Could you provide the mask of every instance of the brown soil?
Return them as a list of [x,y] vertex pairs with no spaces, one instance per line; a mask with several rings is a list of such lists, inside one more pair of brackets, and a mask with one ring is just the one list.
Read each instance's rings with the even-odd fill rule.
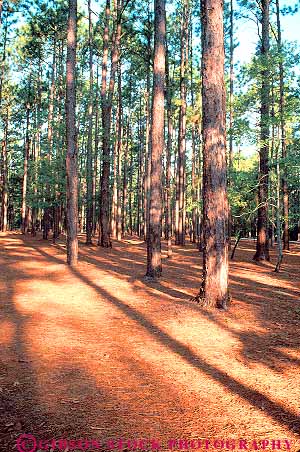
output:
[[282,271],[274,274],[275,250],[271,253],[273,263],[257,264],[253,261],[254,241],[241,241],[231,265],[231,291],[233,302],[229,311],[203,310],[189,299],[198,292],[201,276],[201,257],[193,245],[188,244],[185,248],[174,247],[173,260],[168,260],[164,251],[162,280],[158,283],[150,283],[142,279],[145,273],[145,245],[135,238],[113,243],[113,249],[105,250],[95,246],[80,245],[80,262],[76,270],[71,270],[65,263],[65,246],[62,240],[55,245],[37,238],[25,237],[16,232],[0,236],[1,289],[0,334],[1,353],[0,388],[1,452],[16,451],[16,438],[23,433],[30,433],[41,439],[60,438],[95,438],[104,443],[111,438],[149,438],[161,440],[161,450],[168,450],[169,438],[245,439],[249,441],[267,439],[288,439],[293,441],[291,451],[300,449],[300,373],[299,327],[300,315],[300,245],[293,244],[290,252],[285,253]]

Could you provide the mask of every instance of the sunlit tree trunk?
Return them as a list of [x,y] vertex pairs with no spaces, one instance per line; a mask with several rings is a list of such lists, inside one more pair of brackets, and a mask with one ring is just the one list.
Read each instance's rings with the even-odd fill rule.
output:
[[161,229],[162,207],[162,157],[164,146],[164,102],[165,80],[165,55],[166,23],[165,0],[155,0],[154,9],[155,18],[154,21],[154,53],[153,86],[152,118],[151,137],[151,169],[150,192],[150,202],[149,231],[147,235],[147,271],[146,276],[153,278],[160,277],[162,272],[161,255]]
[[77,36],[77,0],[69,0],[69,14],[68,21],[67,44],[66,84],[66,133],[67,147],[66,162],[67,184],[67,209],[66,213],[67,217],[67,261],[70,266],[76,266],[78,258],[78,240],[77,236],[78,220],[78,185],[77,162],[77,141],[76,118],[76,58]]
[[224,76],[224,43],[223,20],[223,0],[201,0],[202,34],[202,89],[203,123],[202,129],[203,139],[203,216],[204,238],[203,265],[203,276],[202,285],[196,299],[205,306],[227,308],[229,303],[228,280],[228,210],[226,164],[226,106]]

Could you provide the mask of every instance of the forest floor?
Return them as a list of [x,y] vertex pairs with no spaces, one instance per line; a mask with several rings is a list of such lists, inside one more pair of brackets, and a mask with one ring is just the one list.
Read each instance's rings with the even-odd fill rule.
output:
[[[300,244],[292,244],[290,251],[285,253],[282,270],[279,274],[273,272],[276,250],[272,250],[272,263],[256,264],[252,259],[254,252],[254,241],[240,241],[235,260],[230,262],[230,284],[233,301],[229,311],[203,310],[189,299],[198,292],[201,276],[201,256],[193,244],[174,248],[173,258],[168,260],[164,249],[163,277],[158,284],[144,281],[146,245],[135,237],[113,243],[113,248],[107,250],[94,246],[85,246],[81,237],[79,266],[72,270],[65,263],[65,246],[62,240],[56,244],[16,233],[0,234],[1,291],[0,296],[0,452],[36,450],[29,444],[16,446],[16,440],[22,433],[33,434],[37,439],[84,438],[95,439],[104,446],[109,439],[131,440],[145,438],[159,440],[163,451],[184,449],[184,445],[169,446],[169,439],[206,439],[211,442],[200,450],[226,450],[220,443],[212,444],[215,439],[245,439],[249,450],[261,449],[272,450],[272,440],[282,439],[281,450],[288,449],[285,439],[291,441],[290,450],[300,450],[300,271]],[[120,445],[122,450],[132,450],[133,443]],[[98,450],[96,441],[89,450]],[[190,450],[196,443],[189,442]]]

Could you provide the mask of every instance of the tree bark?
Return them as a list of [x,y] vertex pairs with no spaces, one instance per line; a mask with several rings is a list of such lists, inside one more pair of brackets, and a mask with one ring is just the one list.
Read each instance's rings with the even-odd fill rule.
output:
[[257,225],[257,233],[256,252],[253,259],[257,261],[265,260],[269,260],[269,245],[267,225],[268,223],[268,184],[269,170],[268,166],[269,148],[269,130],[270,90],[269,71],[268,67],[269,45],[269,6],[270,0],[262,0],[262,35],[261,56],[262,60],[261,85],[261,123],[260,140],[259,163],[258,204],[259,202]]
[[166,45],[166,92],[167,114],[167,129],[168,127],[167,136],[166,163],[166,220],[165,237],[167,241],[167,247],[168,258],[172,258],[172,225],[171,202],[171,167],[172,145],[173,126],[172,121],[172,95],[170,75],[170,71],[168,53],[168,48]]
[[67,183],[67,261],[70,266],[76,266],[78,259],[78,240],[77,236],[78,220],[78,185],[77,162],[77,141],[76,118],[76,58],[77,36],[77,0],[69,0],[69,12],[68,23],[67,46],[66,81],[66,134],[67,148],[66,161]]
[[280,117],[281,139],[281,151],[282,157],[284,161],[283,165],[282,178],[283,204],[283,215],[284,219],[283,234],[283,250],[289,250],[289,192],[287,180],[287,164],[285,160],[287,156],[286,135],[285,112],[285,96],[284,75],[283,58],[282,45],[281,30],[280,11],[279,0],[276,0],[277,33],[277,41],[279,56],[279,72],[280,94],[279,105]]
[[161,228],[162,206],[162,155],[164,147],[164,103],[165,81],[165,53],[166,23],[165,0],[155,0],[154,7],[154,12],[155,16],[154,23],[154,58],[153,81],[152,123],[151,132],[151,169],[150,192],[150,202],[149,231],[147,235],[147,271],[146,276],[152,278],[160,277],[162,272],[161,255]]
[[92,245],[93,221],[93,29],[91,15],[91,0],[88,0],[89,31],[89,70],[90,74],[89,81],[89,95],[88,118],[88,132],[87,151],[86,174],[87,202],[86,205],[86,245]]
[[201,0],[202,12],[202,94],[203,116],[202,132],[203,136],[203,216],[204,238],[203,267],[203,276],[202,285],[196,299],[204,306],[226,309],[229,305],[228,274],[228,210],[226,164],[226,101],[224,77],[224,43],[223,20],[223,0]]
[[122,0],[118,0],[117,4],[116,25],[112,46],[111,59],[111,71],[108,95],[106,93],[107,52],[108,50],[108,31],[109,9],[109,2],[107,2],[106,11],[106,22],[104,34],[104,47],[102,69],[102,89],[101,93],[102,103],[102,125],[103,129],[102,152],[102,156],[103,162],[102,166],[101,189],[100,218],[100,223],[101,235],[99,243],[101,246],[107,248],[112,246],[110,238],[109,219],[109,185],[110,163],[110,141],[111,119],[112,104],[114,91],[115,79],[119,56],[119,51],[121,35],[121,30],[122,8],[123,2]]
[[3,232],[7,232],[8,218],[8,173],[7,152],[8,130],[8,108],[5,116],[4,131],[4,135],[2,145],[2,195],[1,218],[1,227]]
[[26,109],[26,126],[25,139],[24,156],[23,175],[22,192],[22,196],[21,219],[21,230],[22,234],[25,234],[27,229],[26,220],[26,211],[27,191],[28,171],[29,153],[30,147],[29,126],[30,110],[30,106],[27,102]]
[[185,165],[186,143],[186,107],[187,109],[186,100],[186,73],[188,57],[188,34],[189,26],[188,22],[189,14],[189,9],[188,0],[184,1],[181,23],[181,52],[180,75],[180,97],[181,101],[180,105],[179,118],[178,147],[176,195],[176,226],[175,241],[176,245],[185,245]]

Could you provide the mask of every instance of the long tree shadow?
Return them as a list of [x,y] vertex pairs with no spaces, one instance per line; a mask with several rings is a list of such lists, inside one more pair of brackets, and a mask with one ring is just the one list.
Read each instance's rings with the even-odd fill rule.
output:
[[[286,325],[291,326],[291,315],[298,325],[299,313],[295,312],[294,305],[286,301],[287,315],[282,316],[282,305],[283,301],[278,302],[276,297],[279,287],[281,295],[296,297],[299,291],[295,290],[292,294],[288,288],[283,291],[282,287],[255,281],[255,293],[248,296],[244,289],[250,289],[249,283],[253,284],[253,280],[248,275],[243,275],[244,284],[234,275],[230,275],[233,298],[242,298],[243,303],[256,308],[256,318],[264,328],[268,322],[269,326],[277,325],[276,331],[263,332],[234,331],[227,323],[218,322],[216,315],[202,312],[208,317],[224,329],[231,332],[243,345],[242,353],[245,363],[252,361],[261,363],[271,369],[281,373],[283,367],[289,364],[299,364],[299,360],[278,349],[282,347],[299,347],[299,337],[286,329]],[[190,296],[186,291],[167,286],[162,283],[153,283],[143,280],[142,286],[136,283],[142,280],[142,272],[139,279],[131,274],[136,271],[137,261],[140,266],[144,271],[143,256],[127,250],[122,242],[118,244],[118,249],[109,252],[109,257],[104,253],[99,255],[99,250],[92,249],[93,253],[98,255],[98,259],[85,253],[81,253],[81,261],[91,264],[96,268],[104,264],[106,271],[119,277],[124,278],[135,287],[136,292],[142,292],[146,290],[151,297],[155,292],[167,295],[173,303],[178,303],[187,307],[195,312],[199,312],[199,307],[188,300]],[[196,289],[199,275],[197,271],[192,272],[188,265],[188,272],[192,279],[189,282],[189,289]],[[269,268],[261,270],[267,275],[279,281],[286,280],[286,274],[271,274]],[[173,279],[173,266],[167,269],[167,277]],[[184,280],[186,272],[184,264],[180,268]],[[123,259],[119,252],[126,249],[126,259]],[[198,262],[199,256],[192,256],[192,261]],[[57,246],[61,251],[65,252],[65,247]],[[272,307],[268,300],[272,298]],[[143,249],[143,244],[137,247]],[[277,314],[280,307],[280,316]]]
[[[64,438],[68,439],[82,437],[91,438],[96,436],[91,426],[96,424],[100,418],[105,426],[102,430],[105,438],[118,434],[122,436],[122,428],[121,421],[118,422],[118,431],[115,431],[111,420],[116,417],[117,411],[109,416],[105,411],[99,409],[99,404],[110,405],[110,395],[97,384],[92,376],[88,374],[78,361],[68,362],[69,356],[65,355],[65,360],[59,361],[59,365],[54,368],[49,367],[42,372],[42,382],[38,379],[36,366],[38,358],[29,347],[28,341],[33,323],[33,315],[21,312],[15,300],[20,299],[20,291],[23,283],[28,283],[33,278],[32,274],[22,271],[18,265],[17,254],[7,251],[7,246],[5,251],[1,248],[1,259],[5,264],[5,271],[0,274],[1,291],[0,296],[0,306],[1,348],[0,365],[1,369],[0,380],[0,451],[7,452],[15,450],[17,438],[23,434],[31,434],[40,440],[44,440]],[[37,256],[25,256],[25,261],[30,261]],[[34,278],[42,280],[48,278],[35,275]],[[106,451],[105,445],[97,450]],[[31,252],[27,247],[28,255]],[[39,356],[43,360],[45,356]]]
[[[154,339],[182,358],[191,366],[221,384],[232,394],[237,395],[250,404],[273,419],[280,425],[288,427],[292,431],[299,431],[300,427],[300,420],[298,416],[281,405],[274,402],[270,398],[258,391],[240,382],[236,379],[228,374],[207,362],[196,354],[186,345],[174,338],[164,331],[136,309],[121,301],[106,290],[100,287],[81,273],[78,269],[72,268],[71,271],[76,277],[90,287],[108,302],[145,329]],[[44,250],[37,247],[38,251],[48,259],[57,262],[61,262],[61,259],[50,255]]]

